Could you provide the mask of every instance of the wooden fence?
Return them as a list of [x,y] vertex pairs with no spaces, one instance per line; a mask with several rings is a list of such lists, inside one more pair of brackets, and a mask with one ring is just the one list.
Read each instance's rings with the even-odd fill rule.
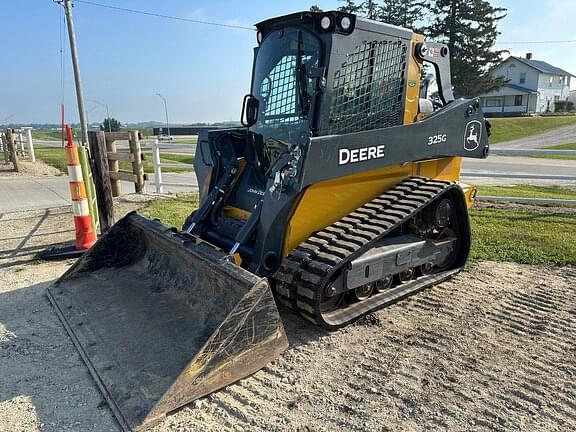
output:
[[[143,193],[145,181],[147,177],[144,172],[142,162],[145,155],[142,154],[140,140],[143,136],[137,131],[129,131],[127,132],[104,132],[106,151],[112,195],[116,197],[121,195],[121,189],[120,180],[127,181],[134,183],[136,193]],[[129,146],[128,151],[118,151],[116,141],[127,140]],[[119,161],[129,161],[131,164],[131,171],[119,169]]]

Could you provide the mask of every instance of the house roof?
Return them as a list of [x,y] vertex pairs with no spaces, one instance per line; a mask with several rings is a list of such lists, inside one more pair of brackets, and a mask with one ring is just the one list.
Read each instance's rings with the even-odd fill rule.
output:
[[553,66],[546,62],[538,60],[530,59],[519,57],[510,56],[509,58],[513,58],[541,72],[556,75],[565,75],[576,76],[558,67]]
[[520,86],[508,83],[502,87],[482,95],[482,97],[493,97],[508,96],[512,96],[528,94],[537,94],[537,91]]
[[517,85],[508,83],[504,86],[510,88],[510,89],[519,91],[523,93],[535,94],[538,92],[537,91],[524,87]]

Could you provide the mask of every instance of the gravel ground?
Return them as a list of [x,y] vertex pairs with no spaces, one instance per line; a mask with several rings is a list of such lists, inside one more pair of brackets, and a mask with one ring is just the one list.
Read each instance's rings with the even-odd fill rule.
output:
[[[302,321],[285,309],[281,311],[291,348],[277,360],[253,376],[173,413],[152,431],[365,431],[446,430],[559,431],[576,430],[576,269],[535,267],[508,263],[482,262],[448,281],[337,332],[329,334]],[[4,214],[0,218],[0,432],[35,431],[120,431],[117,423],[45,296],[46,286],[68,268],[71,262],[50,263],[34,260],[34,254],[46,246],[73,238],[70,209],[63,208],[46,211]],[[127,197],[117,204],[118,216],[139,207],[148,197]]]

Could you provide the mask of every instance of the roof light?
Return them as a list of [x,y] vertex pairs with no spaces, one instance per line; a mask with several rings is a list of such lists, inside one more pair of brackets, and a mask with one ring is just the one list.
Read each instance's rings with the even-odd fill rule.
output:
[[332,20],[328,15],[327,17],[326,15],[321,18],[320,23],[321,28],[326,31],[330,29],[332,26]]
[[340,28],[341,26],[342,30],[347,31],[350,29],[352,23],[350,17],[346,16],[344,16],[340,21]]

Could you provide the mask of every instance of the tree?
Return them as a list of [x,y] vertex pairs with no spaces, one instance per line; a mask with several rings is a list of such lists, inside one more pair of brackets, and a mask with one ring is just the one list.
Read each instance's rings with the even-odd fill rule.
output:
[[380,2],[372,0],[368,0],[358,3],[352,0],[340,0],[345,2],[345,5],[340,7],[339,10],[360,15],[374,20],[415,30],[419,30],[416,23],[422,20],[428,7],[428,0],[384,0]]
[[345,5],[338,8],[339,11],[356,14],[363,14],[363,11],[362,4],[358,4],[353,0],[340,0],[338,1],[342,1],[346,4]]
[[105,118],[103,122],[100,127],[102,131],[111,132],[116,132],[120,130],[121,124],[117,119],[113,118]]
[[411,29],[417,32],[421,32],[421,26],[430,5],[428,0],[385,0],[380,7],[380,12],[379,17],[380,21],[406,28]]
[[362,1],[361,6],[364,16],[370,19],[375,20],[379,19],[380,12],[380,8],[375,1],[371,0],[367,0],[363,2]]
[[497,29],[497,23],[506,16],[506,8],[494,7],[486,0],[435,0],[430,9],[434,17],[427,30],[428,36],[447,44],[450,50],[451,62],[452,81],[456,95],[472,97],[498,89],[507,83],[503,77],[494,77],[491,73],[491,69],[501,61],[501,55],[506,50],[492,50],[499,33]]
[[312,5],[310,8],[310,12],[322,12],[323,10],[317,5]]

